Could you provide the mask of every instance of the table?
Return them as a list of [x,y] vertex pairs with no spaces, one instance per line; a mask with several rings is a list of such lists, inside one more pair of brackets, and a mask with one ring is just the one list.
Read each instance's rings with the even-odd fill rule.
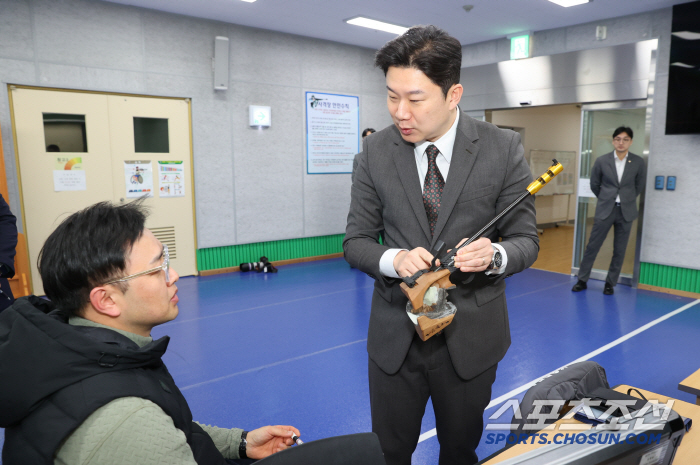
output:
[[696,395],[696,405],[700,405],[700,370],[698,370],[685,379],[679,383],[678,389],[684,392]]

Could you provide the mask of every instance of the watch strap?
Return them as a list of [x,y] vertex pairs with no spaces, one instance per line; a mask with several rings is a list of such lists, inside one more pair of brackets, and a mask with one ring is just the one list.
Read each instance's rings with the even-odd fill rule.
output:
[[247,437],[248,431],[243,430],[245,431],[242,431],[241,436],[239,448],[239,458],[242,459],[247,459],[248,457],[246,452],[247,444]]

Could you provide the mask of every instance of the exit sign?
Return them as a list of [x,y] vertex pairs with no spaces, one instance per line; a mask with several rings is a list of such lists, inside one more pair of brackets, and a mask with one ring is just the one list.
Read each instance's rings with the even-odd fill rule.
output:
[[520,36],[511,37],[511,43],[510,60],[518,59],[527,58],[530,56],[530,35],[522,35]]

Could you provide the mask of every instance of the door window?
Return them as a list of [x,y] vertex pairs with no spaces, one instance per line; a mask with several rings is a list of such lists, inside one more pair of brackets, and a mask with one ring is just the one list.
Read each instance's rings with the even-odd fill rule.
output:
[[87,152],[87,144],[85,115],[75,114],[47,113],[43,113],[43,121],[46,152]]

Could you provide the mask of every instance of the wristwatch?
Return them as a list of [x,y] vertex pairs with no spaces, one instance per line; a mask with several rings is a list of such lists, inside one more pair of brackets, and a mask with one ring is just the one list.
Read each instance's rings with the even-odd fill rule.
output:
[[491,262],[487,268],[487,270],[495,270],[499,269],[502,265],[502,255],[499,249],[496,248],[492,246],[494,251]]
[[248,431],[243,430],[241,434],[241,438],[239,448],[239,458],[242,459],[247,459],[248,457],[246,452],[247,442],[247,437]]

